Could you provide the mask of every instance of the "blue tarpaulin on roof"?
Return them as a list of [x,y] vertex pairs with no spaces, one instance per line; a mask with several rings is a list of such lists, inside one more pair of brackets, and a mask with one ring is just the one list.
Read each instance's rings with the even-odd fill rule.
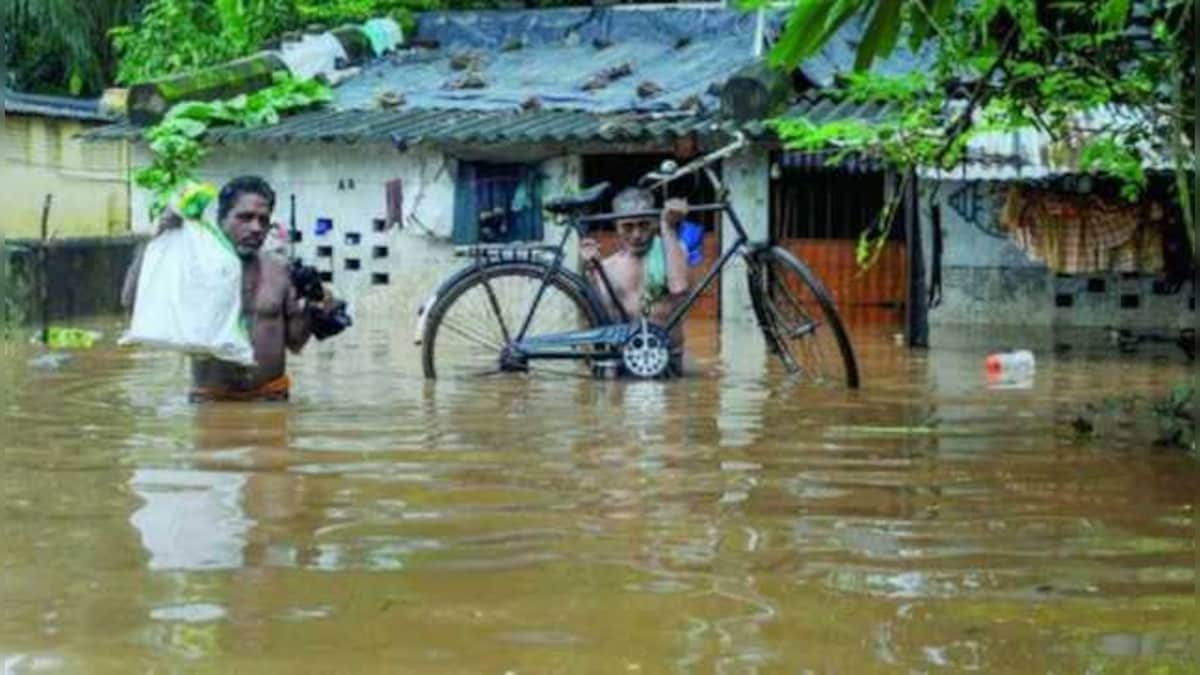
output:
[[[421,15],[415,35],[417,39],[438,41],[439,49],[418,49],[375,62],[337,89],[337,105],[344,109],[372,109],[380,92],[392,90],[404,96],[407,107],[494,110],[514,110],[534,96],[544,109],[568,109],[594,112],[657,111],[677,109],[693,96],[708,110],[716,109],[718,100],[711,86],[722,83],[738,70],[754,61],[755,14],[720,8],[641,9],[643,8],[568,8],[534,11],[443,12]],[[472,70],[452,68],[452,57],[468,53],[475,55],[484,88],[453,89],[449,86]],[[634,72],[592,92],[582,87],[596,73],[630,62]],[[662,90],[651,97],[638,96],[638,87],[648,81]],[[767,29],[780,25],[782,14],[770,14]]]

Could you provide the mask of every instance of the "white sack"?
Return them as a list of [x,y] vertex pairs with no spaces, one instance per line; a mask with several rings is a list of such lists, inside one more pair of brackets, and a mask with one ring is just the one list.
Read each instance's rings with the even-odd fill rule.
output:
[[214,225],[187,220],[180,228],[166,231],[154,238],[145,249],[138,281],[132,320],[128,331],[120,340],[121,344],[134,344],[206,355],[244,365],[254,365],[254,357],[247,330],[242,318],[242,264],[229,240]]

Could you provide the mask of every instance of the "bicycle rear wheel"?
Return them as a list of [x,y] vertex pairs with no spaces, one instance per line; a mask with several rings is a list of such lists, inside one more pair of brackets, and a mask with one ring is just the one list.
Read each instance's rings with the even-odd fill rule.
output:
[[547,274],[547,267],[534,263],[509,262],[479,268],[449,288],[428,308],[422,343],[422,362],[426,378],[483,376],[509,371],[564,374],[588,376],[590,369],[586,360],[540,361],[518,364],[504,358],[507,346],[515,339],[531,312],[526,337],[591,328],[602,322],[598,310],[581,287],[564,273],[552,271],[539,298],[538,293]]
[[774,246],[756,253],[749,268],[751,296],[765,339],[790,373],[800,374],[818,383],[855,388],[859,386],[858,368],[850,341],[830,295],[818,278],[805,264],[785,249]]

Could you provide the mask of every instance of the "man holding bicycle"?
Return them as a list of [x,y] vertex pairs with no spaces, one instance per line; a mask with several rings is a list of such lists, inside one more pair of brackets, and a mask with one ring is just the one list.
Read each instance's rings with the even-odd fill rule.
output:
[[[613,214],[630,214],[614,221],[620,244],[620,250],[601,260],[598,242],[590,238],[581,241],[581,256],[591,267],[589,276],[610,317],[644,318],[649,322],[662,326],[666,324],[669,316],[686,296],[689,289],[687,252],[678,235],[677,228],[688,213],[687,202],[681,199],[668,199],[656,221],[652,214],[655,210],[653,195],[647,190],[627,187],[613,199]],[[682,328],[678,326],[671,336],[672,346],[672,370],[679,374],[683,341]]]

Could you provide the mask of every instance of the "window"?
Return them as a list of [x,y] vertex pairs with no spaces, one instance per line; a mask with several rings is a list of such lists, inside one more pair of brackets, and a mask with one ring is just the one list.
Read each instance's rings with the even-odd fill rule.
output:
[[455,194],[455,213],[452,239],[457,244],[496,243],[538,240],[543,238],[542,215],[542,179],[536,168],[522,164],[471,162],[462,161],[459,165]]

